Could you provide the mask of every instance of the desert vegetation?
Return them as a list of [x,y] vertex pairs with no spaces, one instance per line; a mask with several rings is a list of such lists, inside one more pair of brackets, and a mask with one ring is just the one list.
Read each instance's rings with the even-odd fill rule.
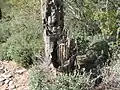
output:
[[[46,65],[44,62],[45,52],[45,47],[43,35],[45,28],[44,24],[42,23],[43,19],[42,15],[43,15],[41,4],[41,0],[0,0],[0,61],[15,61],[19,65],[25,68],[30,70],[29,75],[29,84],[30,90],[119,90],[120,86],[120,28],[120,0],[57,0],[62,7],[63,11],[61,15],[64,15],[60,23],[62,22],[61,29],[63,34],[67,35],[67,37],[63,35],[65,40],[68,37],[74,40],[75,46],[75,51],[73,47],[69,53],[74,53],[75,57],[74,69],[70,72],[61,72],[57,69],[62,68],[57,66],[54,69],[58,71],[54,73],[54,72],[50,70],[44,70]],[[53,52],[52,56],[56,56]],[[52,62],[53,64],[57,62]],[[50,64],[51,62],[49,58]],[[63,64],[58,64],[61,65]]]

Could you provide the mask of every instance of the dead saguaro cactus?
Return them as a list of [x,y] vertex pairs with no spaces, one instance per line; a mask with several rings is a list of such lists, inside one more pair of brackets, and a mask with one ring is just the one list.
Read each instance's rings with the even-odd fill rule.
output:
[[0,19],[2,19],[2,12],[0,7]]
[[60,65],[58,69],[59,71],[66,72],[73,71],[75,67],[74,64],[75,66],[75,62],[77,54],[77,49],[76,44],[74,39],[66,39],[66,41],[59,44],[58,51],[59,56],[58,54],[58,60],[61,62]]
[[[46,65],[50,65],[52,63],[55,68],[59,68],[61,65],[61,67],[65,65],[62,64],[66,64],[63,62],[67,61],[68,58],[69,60],[68,53],[69,53],[68,50],[69,49],[67,43],[66,45],[67,42],[62,43],[64,42],[58,43],[61,41],[67,41],[66,36],[66,34],[64,30],[63,31],[64,25],[64,19],[63,4],[63,0],[41,0],[41,10],[42,16],[43,30],[44,28],[43,34],[45,46],[45,59]],[[62,49],[62,53],[61,51]]]
[[51,62],[51,60],[55,68],[56,66],[56,69],[59,65],[58,64],[60,63],[57,63],[57,41],[61,38],[61,34],[63,30],[64,24],[63,6],[63,0],[41,0],[41,4],[42,20],[44,30],[43,34],[45,46],[45,59],[48,64],[52,63]]

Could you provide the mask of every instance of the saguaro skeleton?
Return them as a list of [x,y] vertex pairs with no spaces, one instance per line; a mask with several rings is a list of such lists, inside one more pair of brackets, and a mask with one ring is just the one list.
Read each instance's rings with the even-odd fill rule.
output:
[[[63,31],[64,25],[64,19],[63,4],[63,0],[41,0],[41,5],[42,21],[44,30],[43,34],[45,46],[45,60],[48,66],[51,62],[55,68],[57,68],[63,64],[64,64],[64,61],[67,60],[69,55],[67,55],[69,51],[68,52],[68,47],[65,45],[67,45],[66,43],[67,39],[65,38],[67,38],[64,29]],[[61,50],[63,51],[60,51]]]
[[0,20],[2,17],[2,12],[0,7]]

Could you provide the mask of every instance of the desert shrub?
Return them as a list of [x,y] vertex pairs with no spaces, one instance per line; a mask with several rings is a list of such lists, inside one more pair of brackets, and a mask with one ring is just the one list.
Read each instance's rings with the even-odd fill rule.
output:
[[83,1],[75,0],[66,0],[65,2],[64,0],[65,6],[65,27],[68,31],[68,33],[70,37],[73,36],[77,41],[78,46],[79,54],[85,54],[87,50],[91,40],[93,40],[95,36],[97,36],[101,35],[101,37],[105,39],[115,38],[117,38],[115,37],[120,35],[116,33],[119,32],[119,24],[118,26],[119,18],[119,13],[120,15],[119,8],[119,2],[114,0],[108,1],[100,0],[102,1],[93,0],[87,1],[89,0],[81,0]]
[[[101,1],[95,0],[64,0],[65,6],[65,29],[69,30],[68,31],[68,36],[76,39],[78,48],[78,55],[81,56],[85,56],[85,58],[82,58],[81,61],[83,61],[82,64],[84,63],[83,67],[87,67],[89,70],[87,71],[90,71],[90,68],[94,68],[98,70],[97,67],[100,66],[101,68],[106,65],[110,65],[110,62],[114,62],[115,61],[118,54],[115,52],[120,50],[118,48],[120,44],[120,40],[119,35],[120,35],[119,24],[118,25],[119,19],[119,13],[120,15],[119,9],[119,5],[120,3],[117,1],[112,0],[108,1],[100,0]],[[116,55],[115,56],[115,57],[112,56]],[[113,58],[115,59],[112,59]]]
[[35,56],[36,54],[40,54],[42,49],[43,49],[42,32],[42,28],[40,14],[40,7],[39,9],[40,4],[39,1],[35,0],[26,1],[22,0],[18,1],[19,0],[5,0],[7,1],[2,1],[2,9],[3,17],[1,21],[0,22],[0,59],[3,60],[13,60],[25,67],[26,67],[32,64],[35,60]]
[[[94,73],[84,73],[83,75],[77,74],[76,75],[76,71],[73,75],[73,73],[68,75],[69,74],[65,74],[59,75],[55,78],[49,79],[52,77],[54,77],[49,75],[51,74],[42,71],[41,69],[40,71],[40,68],[35,66],[35,67],[30,70],[30,74],[29,78],[30,82],[30,90],[100,90],[98,89],[103,90],[116,90],[120,88],[120,72],[119,74],[120,70],[119,68],[120,64],[119,66],[120,62],[119,64],[119,59],[118,57],[118,62],[111,66],[105,67],[101,69],[99,70],[101,70],[101,74],[96,77],[97,78],[90,79],[90,75]],[[101,81],[103,82],[99,83],[99,78],[102,77]]]
[[[95,0],[64,0],[65,6],[65,29],[69,30],[68,31],[68,35],[76,39],[78,48],[78,54],[81,58],[80,59],[82,62],[79,68],[83,67],[89,69],[85,71],[90,71],[93,73],[90,75],[95,75],[95,77],[94,79],[100,75],[101,75],[102,72],[101,71],[102,68],[108,65],[112,65],[113,62],[115,64],[118,57],[118,53],[120,50],[119,45],[120,47],[120,30],[118,22],[120,21],[119,18],[120,11],[119,8],[120,2],[119,4],[118,0],[114,1],[115,0],[106,0],[108,1],[100,0],[101,1]],[[80,61],[78,60],[77,60],[78,62]],[[109,84],[108,87],[110,87]],[[113,90],[115,89],[110,89]]]
[[29,86],[30,84],[30,90],[87,90],[91,87],[90,83],[91,84],[89,80],[89,74],[88,76],[84,74],[84,75],[75,74],[71,74],[67,75],[68,74],[59,75],[55,78],[56,77],[50,76],[53,74],[46,73],[41,70],[39,69],[41,68],[39,68],[35,66],[35,67],[31,69],[29,77],[30,82]]
[[2,56],[0,57],[4,56],[3,59],[6,60],[9,58],[10,60],[14,60],[18,63],[25,67],[31,65],[33,63],[35,54],[40,52],[43,48],[42,40],[42,36],[40,32],[36,30],[36,32],[34,29],[34,32],[31,28],[31,30],[28,31],[30,32],[25,31],[18,33],[13,36],[10,37],[6,43],[2,44],[1,45],[2,50],[1,51]]
[[5,43],[10,36],[11,35],[9,31],[10,30],[6,30],[0,29],[0,44],[3,43]]
[[[47,84],[47,80],[46,73],[45,73],[37,68],[35,67],[31,69],[30,72],[29,78],[30,84],[29,82],[30,88],[30,90],[42,90],[43,88],[43,90],[47,87],[45,87]],[[47,90],[47,89],[46,88],[46,90]]]
[[57,89],[60,90],[64,89],[62,90],[88,90],[90,86],[89,87],[90,84],[88,76],[81,75],[77,75],[75,76],[71,74],[70,75],[66,75],[60,76],[57,77],[57,82],[56,80],[57,84],[56,82],[57,86],[56,90]]
[[120,44],[118,42],[120,41],[116,42],[118,41],[114,42],[112,42],[112,45],[110,45],[113,51],[113,55],[112,53],[113,57],[111,58],[112,64],[111,62],[111,66],[105,67],[102,69],[101,70],[103,78],[103,81],[100,86],[104,89],[107,90],[116,90],[120,88],[120,68],[119,70],[120,64],[120,50],[119,46]]
[[117,64],[114,64],[108,67],[105,67],[102,69],[101,70],[103,78],[102,83],[97,86],[96,88],[99,88],[103,90],[119,90],[120,86],[120,72],[119,74],[120,70],[119,67],[120,67],[119,63],[120,65],[119,60],[115,63]]
[[7,55],[8,46],[7,48],[5,45],[6,44],[2,44],[1,46],[0,44],[0,60],[10,60],[10,59]]

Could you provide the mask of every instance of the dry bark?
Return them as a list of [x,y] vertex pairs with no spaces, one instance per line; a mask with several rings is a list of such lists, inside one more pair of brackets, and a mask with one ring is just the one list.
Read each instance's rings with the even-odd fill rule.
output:
[[64,25],[64,21],[63,8],[62,0],[41,0],[42,10],[42,21],[44,30],[43,34],[45,46],[45,59],[48,64],[50,64],[52,62],[55,68],[56,66],[56,69],[59,65],[57,57],[57,45],[58,39],[59,41],[62,35],[61,33],[62,33]]
[[[48,67],[51,63],[52,63],[55,68],[59,68],[60,65],[61,67],[65,65],[67,61],[70,64],[72,60],[70,60],[72,56],[76,57],[75,55],[71,56],[73,55],[70,56],[70,45],[68,45],[67,35],[65,31],[63,30],[64,26],[64,19],[63,4],[63,0],[41,0],[41,8],[42,6],[41,10],[42,16],[43,30],[44,28],[43,34],[45,46],[45,62]],[[68,64],[67,65],[68,67]]]
[[0,19],[2,19],[2,12],[0,7]]

